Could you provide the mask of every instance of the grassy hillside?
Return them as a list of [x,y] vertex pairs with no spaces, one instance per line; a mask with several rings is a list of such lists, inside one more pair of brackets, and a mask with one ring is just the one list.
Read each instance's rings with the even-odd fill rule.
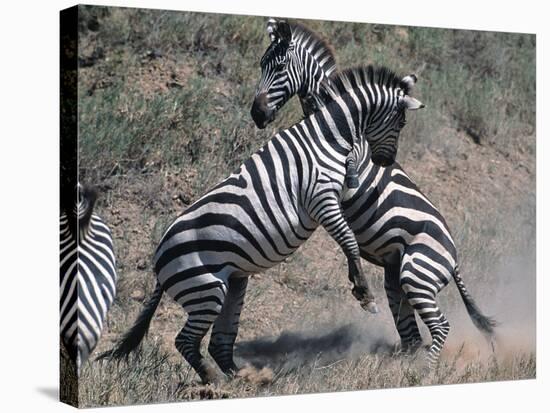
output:
[[[384,312],[376,317],[363,313],[349,292],[344,257],[331,239],[321,229],[297,253],[276,268],[251,279],[238,340],[239,361],[256,366],[239,379],[207,388],[196,384],[197,378],[173,346],[174,337],[184,324],[185,312],[170,299],[163,299],[139,359],[118,365],[92,361],[84,368],[79,397],[85,406],[220,397],[236,397],[527,378],[535,377],[534,319],[535,271],[535,37],[529,35],[313,21],[301,21],[332,43],[340,68],[373,63],[386,65],[401,74],[416,73],[419,79],[415,93],[428,107],[411,116],[402,134],[398,161],[445,216],[457,242],[465,282],[484,310],[500,320],[498,350],[494,354],[468,321],[454,285],[445,289],[439,300],[453,327],[440,368],[430,376],[421,375],[415,360],[393,356],[390,350],[397,339],[383,295],[381,269],[367,265]],[[165,226],[182,210],[231,171],[277,131],[302,118],[298,102],[291,101],[267,130],[257,130],[248,114],[260,72],[259,59],[268,45],[264,18],[130,9],[91,8],[81,8],[79,51],[79,148],[81,181],[97,185],[102,190],[97,211],[112,228],[118,258],[119,292],[97,351],[107,350],[128,329],[155,284],[150,259]]]

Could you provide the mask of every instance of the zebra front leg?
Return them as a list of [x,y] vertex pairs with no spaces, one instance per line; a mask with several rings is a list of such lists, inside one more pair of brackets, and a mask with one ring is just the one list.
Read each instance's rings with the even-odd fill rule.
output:
[[379,311],[373,294],[366,277],[362,269],[360,258],[347,256],[348,264],[348,276],[355,286],[352,289],[352,295],[359,301],[362,308],[372,313],[378,313]]
[[352,292],[353,296],[359,301],[362,308],[372,313],[377,313],[378,309],[376,302],[368,281],[362,269],[358,244],[352,231],[344,217],[338,201],[324,199],[321,205],[320,211],[315,219],[323,226],[335,241],[339,244],[347,258],[348,266],[348,277],[354,285]]
[[[205,285],[206,289],[202,288],[201,291],[186,291],[177,301],[181,303],[188,314],[187,322],[175,339],[175,345],[178,350],[199,376],[204,384],[215,382],[218,376],[213,365],[204,359],[200,351],[201,341],[211,326],[215,321],[221,312],[225,296],[225,286],[222,282],[217,282],[212,285]],[[188,290],[196,290],[196,288],[192,288]]]
[[346,182],[346,186],[351,189],[360,187],[359,186],[357,167],[357,161],[355,151],[351,151],[346,160],[346,177],[345,175]]
[[248,277],[230,278],[228,290],[221,313],[214,323],[208,350],[210,354],[216,362],[225,375],[232,376],[239,370],[234,362],[233,355],[234,344],[238,333],[240,315],[243,304],[248,282]]

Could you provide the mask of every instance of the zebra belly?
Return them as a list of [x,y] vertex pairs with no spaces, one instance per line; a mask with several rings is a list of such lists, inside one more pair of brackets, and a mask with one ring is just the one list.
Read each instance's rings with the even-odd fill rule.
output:
[[193,297],[200,298],[201,294],[208,294],[198,287],[220,283],[226,284],[230,276],[246,276],[264,271],[279,263],[296,251],[303,242],[311,235],[313,231],[302,232],[298,235],[292,225],[297,225],[294,218],[289,221],[261,211],[257,207],[253,212],[236,203],[207,202],[200,208],[186,212],[173,223],[161,241],[155,257],[155,270],[158,279],[166,292],[173,298],[183,304]]

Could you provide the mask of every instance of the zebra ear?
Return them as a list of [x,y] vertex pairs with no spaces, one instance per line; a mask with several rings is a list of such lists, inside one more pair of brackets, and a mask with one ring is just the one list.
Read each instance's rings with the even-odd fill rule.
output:
[[277,24],[278,24],[277,20],[273,18],[269,18],[268,20],[266,29],[271,41],[273,42],[277,40],[276,34],[277,28]]
[[290,43],[292,35],[291,32],[290,25],[285,21],[280,21],[277,26],[277,31],[279,39],[284,42],[288,44]]
[[403,97],[402,101],[405,108],[411,110],[415,110],[424,108],[425,106],[423,103],[416,99],[410,96],[407,95]]
[[271,17],[268,21],[266,30],[272,42],[283,42],[290,43],[291,37],[291,32],[290,25],[286,21],[282,20],[277,20]]
[[401,82],[402,86],[402,88],[406,90],[406,91],[410,91],[418,80],[417,76],[415,74],[411,74],[402,78]]

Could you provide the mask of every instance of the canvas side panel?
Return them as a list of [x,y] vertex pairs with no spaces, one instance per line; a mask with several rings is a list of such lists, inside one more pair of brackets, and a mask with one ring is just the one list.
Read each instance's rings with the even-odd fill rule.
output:
[[[60,11],[60,205],[61,209],[60,214],[66,214],[68,221],[68,225],[73,233],[77,234],[77,215],[73,213],[77,199],[76,189],[78,180],[77,140],[77,46],[78,6]],[[61,339],[60,342],[60,401],[78,407],[78,377],[75,363],[71,359]],[[67,300],[67,292],[61,288],[60,299],[60,311],[64,299]],[[66,269],[68,265],[60,266],[60,282],[66,275]],[[71,260],[76,260],[76,252]]]

